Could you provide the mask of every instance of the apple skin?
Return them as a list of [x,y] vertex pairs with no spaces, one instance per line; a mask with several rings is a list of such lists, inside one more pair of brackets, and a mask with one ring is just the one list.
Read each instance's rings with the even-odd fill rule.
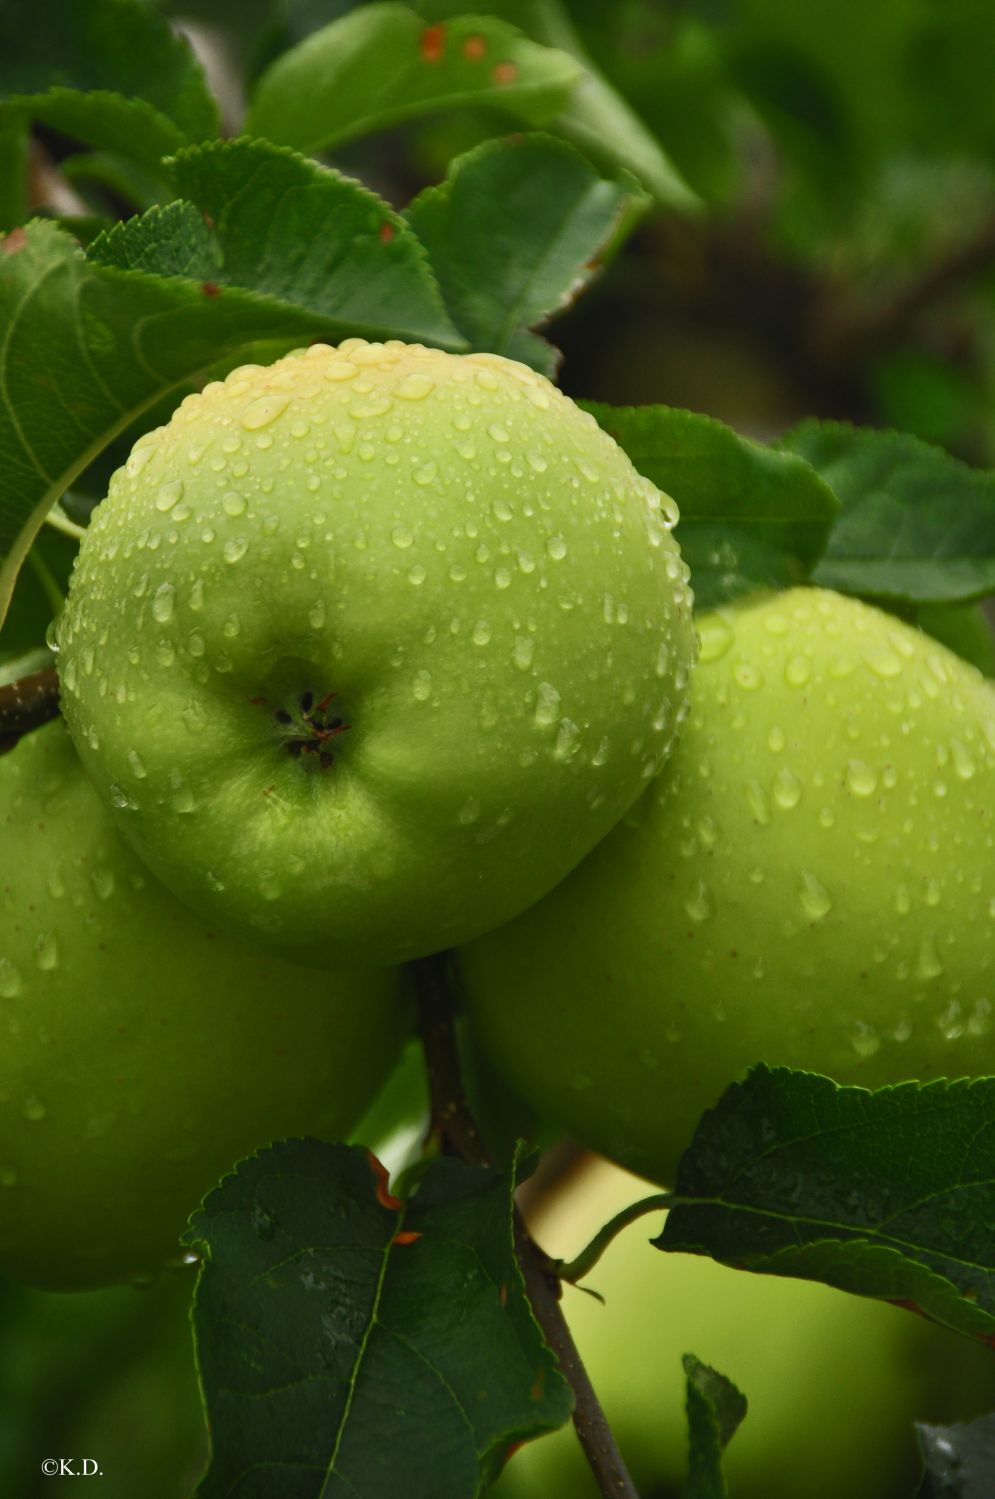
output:
[[[582,1283],[604,1295],[605,1306],[572,1287],[565,1288],[563,1309],[640,1495],[678,1494],[686,1477],[688,1446],[682,1354],[692,1352],[735,1382],[750,1402],[747,1415],[726,1449],[724,1463],[731,1499],[905,1499],[916,1489],[915,1420],[943,1423],[973,1419],[995,1403],[995,1365],[990,1350],[897,1308],[810,1282],[736,1271],[699,1256],[659,1253],[646,1242],[660,1230],[660,1214],[626,1228]],[[602,1161],[579,1172],[568,1193],[531,1225],[542,1246],[554,1255],[571,1256],[616,1212],[640,1197],[640,1182]],[[527,1445],[515,1455],[488,1499],[597,1499],[598,1493],[571,1426]]]
[[141,440],[116,476],[82,543],[59,633],[63,707],[82,760],[122,832],[164,883],[191,906],[301,958],[357,965],[398,961],[442,949],[505,921],[546,893],[613,826],[665,759],[684,707],[693,642],[687,572],[670,532],[677,510],[643,478],[605,432],[538,374],[495,355],[456,356],[414,345],[350,340],[335,349],[317,345],[265,367],[246,366],[184,401],[169,424]]
[[391,970],[355,974],[316,972],[219,935],[159,885],[120,838],[85,775],[62,723],[54,723],[27,736],[0,761],[0,991],[5,1037],[0,1056],[0,1270],[37,1286],[69,1289],[126,1280],[154,1271],[179,1254],[178,1237],[203,1196],[238,1160],[275,1138],[308,1134],[340,1139],[370,1102],[399,1055],[411,1019]]
[[531,912],[462,950],[461,963],[476,1035],[513,1088],[585,1143],[650,1178],[668,1183],[701,1115],[746,1068],[759,1061],[820,1072],[841,1082],[876,1087],[903,1080],[995,1072],[995,853],[995,690],[976,670],[924,635],[859,602],[817,589],[798,589],[704,617],[690,713],[668,767],[621,824],[575,872]]

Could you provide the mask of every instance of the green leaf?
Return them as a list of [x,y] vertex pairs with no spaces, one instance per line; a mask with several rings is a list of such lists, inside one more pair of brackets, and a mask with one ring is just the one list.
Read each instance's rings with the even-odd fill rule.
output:
[[249,109],[248,132],[308,152],[330,149],[351,139],[436,112],[469,105],[492,107],[534,126],[550,119],[563,108],[582,71],[577,63],[558,51],[537,45],[503,22],[486,16],[460,16],[446,24],[427,26],[408,6],[386,0],[360,8],[321,29],[278,58],[261,78]]
[[245,352],[261,340],[340,340],[348,335],[418,339],[457,348],[463,344],[449,323],[422,249],[404,222],[372,194],[345,179],[274,147],[235,142],[186,151],[176,163],[177,181],[200,198],[199,208],[179,201],[100,235],[87,258],[71,239],[52,224],[36,223],[0,242],[0,617],[5,613],[14,579],[35,534],[53,504],[114,438],[169,392],[229,354]]
[[707,610],[761,588],[784,589],[807,580],[821,555],[839,506],[831,490],[804,460],[766,447],[741,436],[716,419],[663,406],[619,407],[581,402],[624,449],[639,472],[676,500],[682,516],[676,533],[691,573],[697,609]]
[[[581,148],[591,160],[607,168],[630,170],[661,205],[686,212],[699,207],[701,203],[650,130],[618,90],[602,74],[582,44],[566,7],[558,0],[493,0],[483,8],[492,16],[498,16],[526,34],[532,40],[571,58],[581,71],[576,84],[554,119],[551,115],[543,123]],[[417,0],[418,14],[437,24],[458,16],[461,6],[451,0]]]
[[916,1430],[926,1470],[921,1486],[917,1491],[917,1499],[990,1499],[995,1490],[995,1414],[989,1414],[969,1423],[944,1426],[918,1424]]
[[731,1380],[690,1354],[684,1354],[683,1360],[686,1382],[686,1404],[690,1441],[688,1479],[683,1492],[683,1499],[726,1499],[727,1489],[722,1468],[722,1453],[747,1413],[747,1400]]
[[[114,142],[97,140],[79,127],[90,116],[100,122],[101,98],[91,107],[84,98],[73,104],[69,93],[125,96],[123,102],[144,101],[146,127],[153,113],[175,126],[180,139],[197,140],[218,133],[218,108],[204,75],[186,40],[173,31],[165,17],[152,5],[133,0],[46,0],[41,12],[35,0],[5,0],[0,10],[0,100],[16,99],[37,118],[102,145],[124,151],[130,142],[126,135]],[[123,129],[142,128],[137,114],[119,116]],[[80,111],[73,125],[72,109]]]
[[599,254],[645,203],[634,181],[607,181],[575,150],[552,138],[535,134],[488,142],[454,161],[444,184],[424,190],[406,210],[405,217],[426,248],[453,321],[474,348],[522,357],[544,369],[546,346],[531,349],[521,334],[569,303],[594,273]]
[[848,1291],[895,1302],[966,1335],[995,1342],[995,1221],[991,1209],[995,1184],[995,1078],[906,1083],[872,1092],[807,1073],[758,1066],[742,1084],[733,1085],[703,1118],[679,1166],[675,1199],[656,1248],[702,1254],[743,1269],[822,1281]]
[[143,100],[126,98],[120,94],[104,91],[84,93],[64,88],[53,88],[43,95],[10,97],[7,102],[18,111],[67,135],[104,149],[118,152],[149,170],[161,169],[161,160],[184,144],[186,137],[175,123]]
[[560,1426],[570,1414],[570,1393],[535,1325],[514,1254],[512,1234],[512,1176],[441,1159],[429,1165],[415,1197],[404,1205],[386,1191],[386,1173],[365,1149],[311,1141],[283,1142],[241,1164],[195,1215],[185,1242],[208,1245],[194,1310],[200,1368],[212,1429],[213,1463],[198,1492],[208,1499],[221,1495],[279,1493],[282,1499],[438,1499],[473,1499],[496,1474],[510,1444]]
[[943,451],[911,436],[831,423],[805,422],[786,435],[780,446],[807,459],[831,485],[843,507],[812,581],[839,591],[885,601],[925,604],[969,601],[995,590],[995,475],[970,468]]

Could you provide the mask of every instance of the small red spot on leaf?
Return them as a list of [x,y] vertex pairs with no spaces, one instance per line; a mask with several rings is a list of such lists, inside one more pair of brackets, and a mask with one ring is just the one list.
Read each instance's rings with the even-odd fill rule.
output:
[[525,1438],[509,1444],[505,1452],[505,1464],[523,1447],[528,1444]]
[[537,1374],[533,1384],[530,1390],[530,1400],[537,1402],[544,1398],[544,1389],[546,1377],[546,1370],[540,1370]]
[[202,215],[203,221],[208,228],[213,230],[216,227],[214,217],[205,211]]
[[497,86],[508,86],[516,80],[518,72],[517,64],[508,61],[496,64],[491,70],[491,79]]
[[367,1158],[376,1181],[376,1196],[379,1203],[386,1208],[393,1210],[398,1210],[403,1206],[400,1200],[388,1191],[389,1174],[386,1168],[371,1151],[367,1151]]
[[385,221],[381,226],[379,232],[379,238],[382,243],[389,243],[394,238],[395,230],[393,225],[389,222]]
[[508,1288],[506,1284],[502,1284],[499,1289],[499,1300],[502,1308],[506,1307],[508,1299]]
[[480,35],[471,35],[464,41],[462,49],[464,56],[469,60],[474,61],[482,59],[487,53],[488,47],[486,39]]
[[220,287],[215,283],[210,281],[206,281],[201,284],[202,294],[208,297],[216,297],[220,295],[221,291]]
[[393,1236],[393,1244],[402,1246],[409,1245],[415,1242],[423,1236],[421,1231],[408,1230],[399,1232]]
[[27,235],[23,228],[18,227],[11,231],[2,242],[2,250],[5,255],[10,256],[24,249],[27,244]]
[[423,60],[429,63],[437,63],[442,60],[445,50],[445,26],[441,24],[435,24],[425,28],[420,38],[420,50]]

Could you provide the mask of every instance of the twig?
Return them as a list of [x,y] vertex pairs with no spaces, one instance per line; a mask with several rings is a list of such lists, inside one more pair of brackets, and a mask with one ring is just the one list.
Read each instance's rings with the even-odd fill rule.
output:
[[56,717],[59,711],[59,692],[57,675],[54,668],[47,668],[0,687],[0,754],[10,751],[23,735]]
[[[574,1394],[573,1422],[581,1445],[604,1499],[640,1499],[576,1347],[560,1306],[561,1286],[554,1261],[533,1241],[517,1207],[514,1214],[515,1247],[535,1317]],[[430,1088],[431,1133],[444,1152],[474,1165],[493,1165],[464,1093],[456,1033],[450,956],[443,954],[414,963],[420,1027]]]

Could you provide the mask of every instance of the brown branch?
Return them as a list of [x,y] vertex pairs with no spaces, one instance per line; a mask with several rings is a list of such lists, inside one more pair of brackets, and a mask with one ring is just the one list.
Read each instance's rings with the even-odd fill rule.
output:
[[10,751],[23,735],[56,717],[59,712],[59,688],[55,668],[47,668],[0,687],[0,754]]
[[[640,1499],[576,1348],[560,1304],[561,1286],[553,1261],[532,1239],[517,1206],[514,1211],[515,1247],[535,1317],[574,1395],[573,1425],[604,1499]],[[493,1163],[465,1097],[455,1025],[455,1006],[451,956],[443,954],[413,964],[418,1003],[419,1023],[430,1089],[430,1138],[437,1140],[443,1151],[471,1164],[489,1166]]]

